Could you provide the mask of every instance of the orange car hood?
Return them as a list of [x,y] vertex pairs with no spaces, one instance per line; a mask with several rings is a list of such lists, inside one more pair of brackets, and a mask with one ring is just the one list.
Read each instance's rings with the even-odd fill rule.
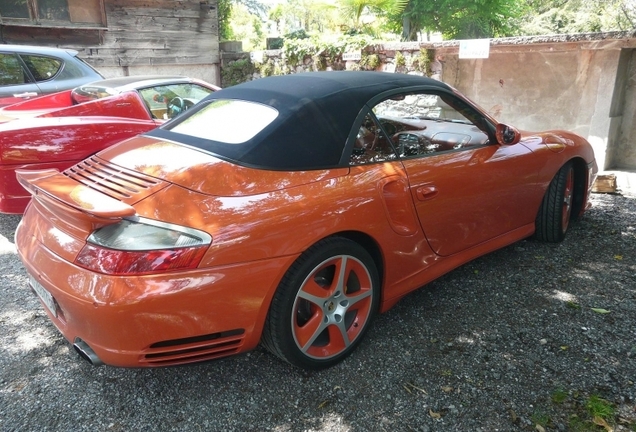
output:
[[345,175],[350,171],[346,168],[310,171],[271,171],[244,167],[220,159],[206,152],[168,141],[143,136],[139,136],[99,152],[98,156],[116,165],[176,184],[187,189],[213,196],[243,196],[254,195],[302,185]]

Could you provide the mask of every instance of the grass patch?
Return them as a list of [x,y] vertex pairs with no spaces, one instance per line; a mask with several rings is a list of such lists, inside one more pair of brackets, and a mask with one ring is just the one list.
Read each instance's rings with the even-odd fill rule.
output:
[[589,414],[594,418],[598,417],[604,420],[610,420],[615,414],[615,409],[613,405],[608,401],[602,398],[597,395],[591,395],[588,399],[586,403],[586,408]]
[[636,432],[636,425],[624,419],[619,419],[615,405],[597,394],[585,395],[575,390],[569,391],[561,387],[556,387],[549,396],[553,405],[544,411],[538,409],[530,416],[533,424],[546,428],[562,422],[567,424],[566,429],[572,432],[606,432],[614,429],[618,420],[631,431]]
[[543,427],[547,426],[550,422],[550,418],[548,414],[540,410],[536,410],[531,416],[531,420],[535,425],[539,425]]
[[558,388],[552,393],[551,398],[552,402],[556,404],[561,404],[567,400],[568,396],[568,392],[561,388]]

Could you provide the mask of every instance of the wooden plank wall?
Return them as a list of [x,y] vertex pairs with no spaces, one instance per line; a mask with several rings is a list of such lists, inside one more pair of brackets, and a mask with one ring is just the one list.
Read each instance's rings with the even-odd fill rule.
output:
[[82,52],[87,45],[99,45],[101,40],[101,32],[94,30],[78,29],[48,28],[2,25],[2,42],[7,44],[30,45],[71,48]]
[[58,46],[79,50],[83,58],[96,67],[132,67],[162,65],[202,65],[219,64],[217,0],[104,0],[107,24],[107,29],[101,30],[96,29],[48,28],[13,26],[2,26],[2,39],[7,43]]
[[103,42],[99,45],[86,46],[85,58],[98,68],[102,66],[143,66],[177,64],[219,64],[217,4],[216,0],[211,1],[139,0],[105,0],[105,6],[108,30],[103,33]]

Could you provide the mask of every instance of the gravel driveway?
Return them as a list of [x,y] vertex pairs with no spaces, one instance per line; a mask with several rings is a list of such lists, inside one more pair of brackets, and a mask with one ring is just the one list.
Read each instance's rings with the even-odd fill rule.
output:
[[[581,221],[573,225],[564,243],[555,246],[526,240],[469,263],[402,300],[394,309],[378,317],[358,351],[338,366],[321,372],[305,372],[286,365],[260,349],[245,355],[193,366],[158,369],[95,368],[80,360],[49,321],[34,294],[27,288],[27,279],[13,248],[13,234],[20,218],[0,215],[0,431],[57,431],[424,431],[613,430],[636,431],[636,197],[594,194],[592,209]],[[593,422],[593,414],[602,408],[606,410]]]

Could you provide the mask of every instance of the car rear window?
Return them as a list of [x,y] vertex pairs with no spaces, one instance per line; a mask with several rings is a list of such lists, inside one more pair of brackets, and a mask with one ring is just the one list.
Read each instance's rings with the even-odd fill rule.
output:
[[177,133],[214,141],[230,144],[241,144],[251,139],[271,123],[278,115],[278,111],[272,107],[253,102],[230,99],[215,99],[194,114],[184,120],[173,125],[168,125],[167,129]]

